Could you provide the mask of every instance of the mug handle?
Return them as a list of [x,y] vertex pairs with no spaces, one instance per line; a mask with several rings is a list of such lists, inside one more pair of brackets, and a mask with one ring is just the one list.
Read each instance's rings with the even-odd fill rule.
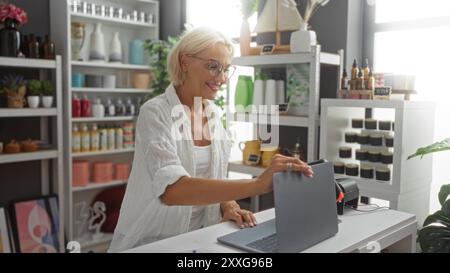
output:
[[240,142],[238,146],[239,146],[239,149],[243,152],[245,148],[246,147],[242,148],[242,144],[246,145],[245,144],[245,142]]

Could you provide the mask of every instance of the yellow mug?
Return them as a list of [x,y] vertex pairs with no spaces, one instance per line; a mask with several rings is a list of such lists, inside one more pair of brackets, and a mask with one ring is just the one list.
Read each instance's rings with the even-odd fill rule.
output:
[[[261,157],[261,150],[260,152],[261,145],[261,141],[257,140],[253,140],[253,141],[240,142],[239,145],[240,150],[243,152],[243,162],[246,166],[247,165],[255,166],[259,164]],[[244,147],[241,146],[244,145]]]
[[265,147],[261,148],[262,155],[261,164],[264,167],[268,167],[270,164],[272,159],[275,155],[280,153],[280,149],[277,147]]

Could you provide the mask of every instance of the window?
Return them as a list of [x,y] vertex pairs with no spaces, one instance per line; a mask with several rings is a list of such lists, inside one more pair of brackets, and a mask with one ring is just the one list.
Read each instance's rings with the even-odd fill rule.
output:
[[[450,90],[448,82],[450,70],[450,0],[429,0],[425,1],[413,0],[367,0],[369,7],[374,4],[375,16],[370,23],[374,32],[368,35],[373,35],[374,41],[373,47],[374,51],[374,67],[376,72],[389,72],[397,74],[410,74],[416,76],[416,89],[419,93],[416,99],[436,101],[437,107],[435,129],[435,141],[450,137],[450,124],[447,119],[450,114]],[[433,166],[433,181],[430,199],[430,211],[437,211],[440,207],[437,198],[437,193],[442,184],[450,181],[450,175],[445,171],[450,160],[450,153],[441,153],[434,155]]]

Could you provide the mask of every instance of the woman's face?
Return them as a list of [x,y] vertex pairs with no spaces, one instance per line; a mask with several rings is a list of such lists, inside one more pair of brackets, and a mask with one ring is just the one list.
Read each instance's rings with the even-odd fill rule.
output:
[[186,76],[185,83],[188,88],[194,97],[202,97],[203,99],[214,100],[221,85],[225,83],[227,79],[227,75],[225,73],[229,68],[231,60],[230,54],[226,47],[222,44],[217,44],[205,50],[196,55],[183,55],[182,60],[182,65]]

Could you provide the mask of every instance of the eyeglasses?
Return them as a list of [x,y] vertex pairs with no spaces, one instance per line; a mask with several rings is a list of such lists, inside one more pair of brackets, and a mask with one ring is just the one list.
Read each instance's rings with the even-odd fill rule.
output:
[[212,59],[204,59],[200,57],[192,55],[187,56],[192,57],[203,61],[206,62],[205,67],[209,72],[210,76],[216,77],[220,75],[223,71],[225,78],[230,79],[233,75],[236,69],[236,67],[231,65],[227,67],[224,67],[219,61]]

